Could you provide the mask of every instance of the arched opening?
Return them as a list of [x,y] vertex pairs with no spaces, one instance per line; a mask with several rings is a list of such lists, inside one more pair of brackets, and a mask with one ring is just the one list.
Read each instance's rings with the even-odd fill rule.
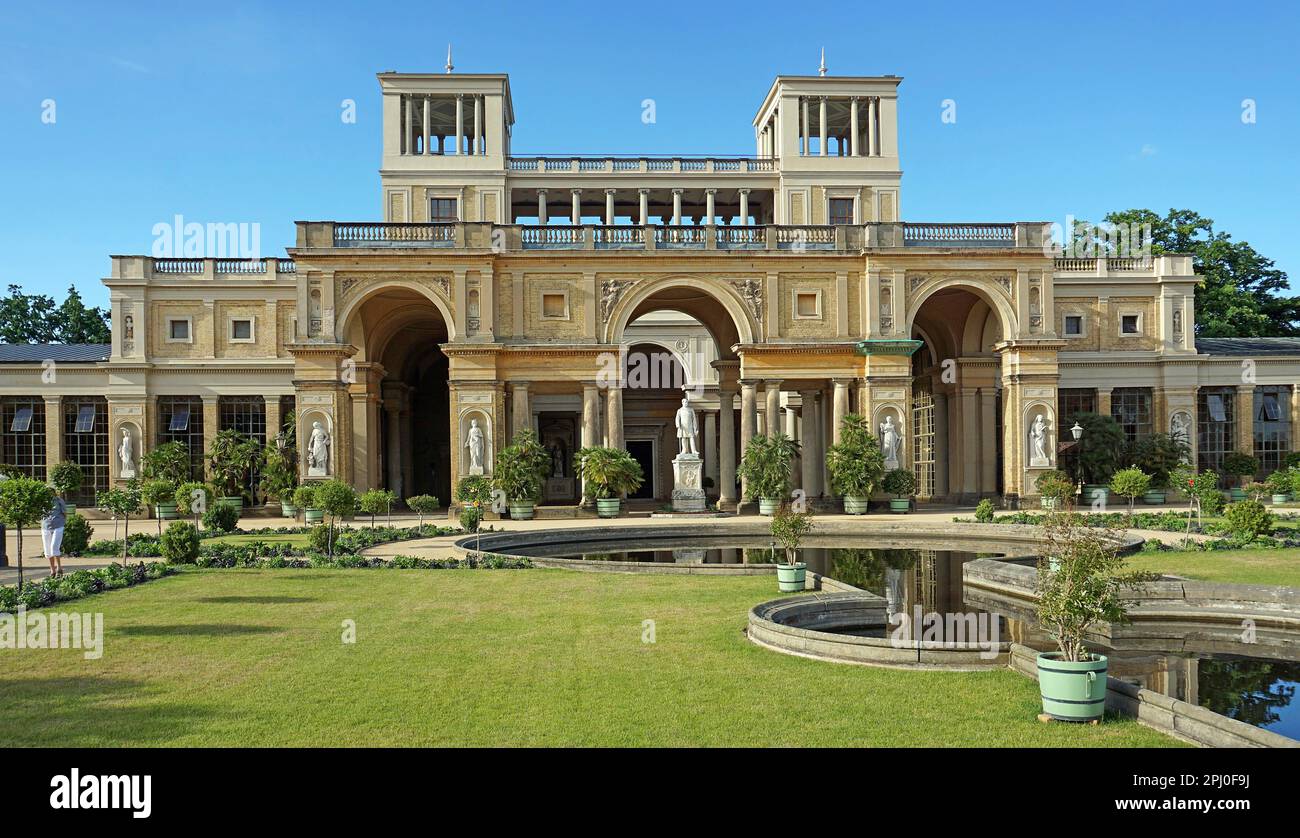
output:
[[912,464],[918,480],[918,498],[966,503],[1002,494],[1002,398],[999,359],[993,348],[1004,337],[1003,315],[980,290],[964,286],[941,288],[922,300],[910,324],[910,336],[924,344],[912,357]]
[[357,356],[357,383],[364,383],[370,400],[363,423],[354,420],[354,444],[359,451],[354,458],[359,484],[389,488],[403,498],[421,494],[432,494],[446,503],[451,499],[451,448],[449,428],[448,358],[439,347],[450,339],[449,325],[440,307],[420,291],[405,287],[388,287],[372,293],[346,311],[343,331],[347,340],[359,349]]
[[[736,360],[735,348],[741,341],[741,332],[730,310],[716,297],[696,285],[670,284],[629,305],[612,338],[622,346],[625,359],[622,397],[624,446],[642,465],[647,481],[633,498],[660,503],[671,501],[673,485],[672,460],[680,452],[674,419],[683,398],[687,398],[697,420],[697,452],[703,460],[705,493],[711,499],[717,499],[720,488],[719,372],[714,362]],[[734,446],[738,441],[738,423],[730,422]]]

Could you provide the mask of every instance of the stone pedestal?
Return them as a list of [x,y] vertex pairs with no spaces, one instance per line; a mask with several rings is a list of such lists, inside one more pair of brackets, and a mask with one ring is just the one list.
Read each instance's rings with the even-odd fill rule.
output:
[[678,454],[673,460],[674,486],[672,493],[673,512],[706,512],[705,493],[702,486],[702,460],[697,454]]

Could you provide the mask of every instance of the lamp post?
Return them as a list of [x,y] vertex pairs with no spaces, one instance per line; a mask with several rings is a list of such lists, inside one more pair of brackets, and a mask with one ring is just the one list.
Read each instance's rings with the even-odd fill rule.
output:
[[1084,429],[1076,420],[1070,430],[1073,438],[1079,447],[1076,453],[1076,463],[1078,475],[1078,486],[1076,492],[1076,497],[1081,496],[1083,483],[1082,479],[1083,475],[1082,452],[1082,440]]

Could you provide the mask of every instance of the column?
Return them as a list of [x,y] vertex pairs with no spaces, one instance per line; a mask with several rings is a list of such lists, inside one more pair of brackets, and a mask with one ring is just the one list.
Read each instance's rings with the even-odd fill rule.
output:
[[514,382],[511,386],[512,406],[511,429],[512,437],[522,431],[531,429],[532,421],[528,382]]
[[387,478],[387,488],[395,492],[399,498],[405,496],[402,478],[401,464],[403,459],[401,446],[402,436],[400,399],[389,398],[384,401],[386,420],[386,449],[385,453]]
[[1236,438],[1234,449],[1249,456],[1254,456],[1254,439],[1253,430],[1254,418],[1253,397],[1255,388],[1253,384],[1237,385],[1234,415],[1236,427]]
[[868,138],[869,152],[870,156],[879,156],[880,151],[878,135],[879,129],[879,97],[872,97],[869,101]]
[[841,427],[843,419],[849,412],[849,381],[845,379],[835,379],[833,383],[834,387],[832,427],[832,444],[838,444],[841,439]]
[[[203,422],[203,449],[205,453],[211,450],[214,440],[219,429],[219,399],[215,396],[202,396]],[[204,463],[204,473],[207,477],[211,478],[210,467],[205,456]]]
[[483,129],[482,118],[482,96],[474,96],[474,143],[471,149],[471,154],[482,154]]
[[725,508],[734,508],[736,501],[735,483],[736,459],[734,432],[734,392],[730,390],[720,390],[719,395],[718,431],[719,439],[719,467],[718,471],[719,497],[719,506]]
[[749,211],[748,202],[750,189],[746,188],[739,189],[739,225],[749,225]]
[[981,417],[980,422],[980,430],[981,438],[990,442],[980,447],[981,471],[980,490],[981,494],[995,494],[997,489],[996,446],[991,442],[995,439],[996,425],[995,409],[996,405],[996,391],[992,386],[980,388]]
[[[412,433],[411,401],[410,388],[403,388],[400,393],[399,434],[399,448],[404,454],[399,461],[398,467],[402,486],[409,492],[415,490],[414,473],[414,459],[405,452],[413,452]],[[430,493],[437,490],[431,487]]]
[[[583,384],[583,406],[581,440],[582,447],[592,447],[599,444],[599,393],[595,383]],[[583,491],[584,505],[586,494],[586,488],[584,483]]]
[[[44,396],[45,424],[45,460],[48,480],[49,470],[63,461],[63,425],[62,396]],[[151,421],[157,422],[156,413],[154,417],[150,417]]]
[[464,137],[464,111],[463,94],[457,94],[455,115],[456,121],[456,128],[454,153],[459,155],[464,153],[463,145]]
[[411,96],[402,96],[405,115],[405,124],[402,136],[403,154],[414,154],[414,133],[413,100]]
[[810,391],[808,400],[803,409],[803,422],[806,428],[811,428],[804,433],[807,439],[807,449],[803,453],[804,461],[808,463],[811,470],[811,481],[804,489],[808,497],[820,497],[823,493],[823,475],[825,468],[824,447],[824,426],[823,415],[824,405],[817,391]]
[[854,96],[851,100],[850,125],[850,154],[854,157],[860,156],[859,139],[859,98]]
[[709,411],[703,414],[703,438],[704,472],[705,476],[712,478],[716,487],[719,476],[718,459],[717,419],[715,412]]
[[711,226],[715,224],[715,199],[716,189],[705,189],[706,202],[705,219],[705,224]]
[[827,156],[828,133],[827,132],[827,97],[820,97],[819,102],[819,156]]
[[581,224],[581,189],[575,188],[571,190],[571,224],[576,226]]
[[605,225],[610,226],[615,225],[615,189],[605,189]]
[[802,416],[800,441],[801,451],[801,462],[800,485],[806,496],[813,497],[816,484],[816,468],[817,464],[815,435],[817,426],[816,417],[816,394],[814,390],[800,390]]
[[[961,426],[963,431],[962,448],[963,457],[962,480],[962,502],[973,500],[978,491],[978,454],[981,444],[979,432],[977,397],[979,392],[973,388],[962,388],[961,393]],[[1013,457],[1015,452],[1007,451],[1005,456]],[[993,445],[993,440],[988,440],[989,444]]]
[[766,436],[771,437],[780,432],[780,394],[781,380],[766,380],[764,384],[766,401],[765,414]]
[[538,201],[538,225],[545,225],[548,223],[547,204],[547,189],[537,189]]
[[624,433],[622,387],[614,386],[607,389],[607,428],[608,446],[612,448],[625,449]]
[[949,493],[948,466],[948,398],[946,393],[934,393],[934,457],[935,479],[935,496],[942,498],[946,497]]
[[682,205],[682,198],[683,190],[679,188],[672,189],[672,204],[673,208],[672,217],[672,225],[681,225]]
[[[783,412],[784,426],[783,433],[792,440],[799,441],[801,432],[799,426],[797,411],[795,407],[787,402]],[[802,456],[796,455],[790,462],[790,478],[792,486],[801,486],[800,477],[800,471],[802,467]]]
[[1099,387],[1096,392],[1097,396],[1096,411],[1099,415],[1107,416],[1111,416],[1111,398],[1112,388],[1107,387],[1103,389]]
[[808,102],[807,98],[801,98],[800,102],[801,106],[801,115],[802,119],[801,126],[801,154],[808,157],[809,151],[809,137],[810,127]]
[[639,189],[639,224],[643,227],[648,225],[648,201],[649,189]]
[[432,154],[431,143],[431,101],[430,97],[424,97],[423,102],[423,130],[424,154],[428,155]]

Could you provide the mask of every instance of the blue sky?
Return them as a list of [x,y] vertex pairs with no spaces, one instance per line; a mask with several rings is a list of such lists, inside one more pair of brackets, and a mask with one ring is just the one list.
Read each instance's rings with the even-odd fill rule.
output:
[[[8,0],[0,10],[0,283],[58,295],[72,282],[101,305],[110,254],[150,252],[153,226],[178,214],[200,222],[260,222],[263,254],[280,253],[292,240],[295,219],[378,219],[379,70],[440,72],[450,40],[458,72],[509,72],[516,111],[514,152],[753,153],[752,115],[775,74],[813,74],[823,45],[831,74],[901,74],[902,208],[909,221],[1094,220],[1111,209],[1187,207],[1199,211],[1300,276],[1296,202],[1300,184],[1299,11],[1290,3],[984,4],[593,3],[388,4],[362,3],[18,3]],[[340,101],[357,101],[357,124],[341,122]],[[657,123],[642,124],[640,102],[657,102]],[[1242,99],[1256,102],[1257,123],[1242,123]],[[944,99],[957,102],[955,125],[940,120]],[[46,99],[55,100],[55,123],[41,121]]]

